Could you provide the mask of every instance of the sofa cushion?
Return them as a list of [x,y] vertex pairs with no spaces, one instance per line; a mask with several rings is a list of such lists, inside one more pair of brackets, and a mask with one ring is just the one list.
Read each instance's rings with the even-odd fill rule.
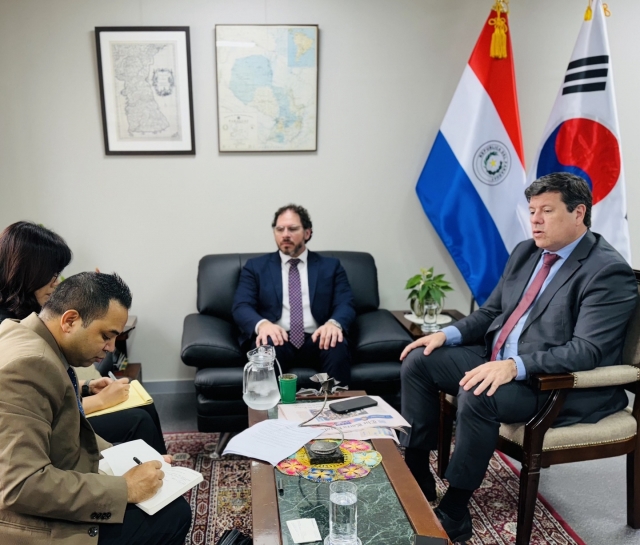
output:
[[357,316],[351,329],[350,338],[354,362],[361,362],[372,363],[388,361],[398,361],[402,351],[413,339],[406,330],[394,317],[388,310],[380,309]]
[[255,253],[240,254],[235,253],[233,254],[217,254],[204,256],[199,262],[197,284],[197,308],[200,313],[218,317],[233,323],[231,310],[235,293],[238,283],[240,271],[248,259],[263,254]]
[[181,358],[184,364],[201,368],[206,367],[225,367],[234,366],[242,368],[246,362],[246,355],[241,351],[237,341],[238,333],[237,328],[230,323],[217,317],[200,314],[189,314],[184,321]]
[[364,252],[342,251],[320,251],[319,254],[326,257],[332,257],[339,260],[347,275],[354,298],[354,303],[356,314],[360,314],[376,310],[379,306],[379,298],[377,274],[377,270],[374,259],[370,254]]
[[[249,259],[265,254],[257,253],[236,253],[234,254],[217,254],[204,256],[199,262],[197,288],[197,308],[200,313],[218,317],[231,322],[233,320],[231,311],[241,269]],[[339,259],[346,272],[354,297],[354,304],[357,314],[376,310],[379,305],[377,271],[374,259],[370,254],[363,252],[337,251],[321,251],[320,255]]]

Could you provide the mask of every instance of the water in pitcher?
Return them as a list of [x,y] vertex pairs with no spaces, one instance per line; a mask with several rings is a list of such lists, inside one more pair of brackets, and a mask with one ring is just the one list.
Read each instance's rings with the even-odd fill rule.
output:
[[356,494],[346,492],[334,493],[330,493],[330,541],[331,545],[356,545],[357,541],[357,498]]
[[243,399],[247,406],[255,410],[266,410],[276,406],[280,399],[280,394],[277,388],[275,381],[272,382],[258,383],[253,384],[247,392],[243,395]]

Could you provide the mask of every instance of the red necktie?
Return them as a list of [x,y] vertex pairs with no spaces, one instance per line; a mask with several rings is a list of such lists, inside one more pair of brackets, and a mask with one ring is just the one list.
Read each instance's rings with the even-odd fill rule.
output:
[[507,338],[515,326],[531,305],[535,300],[541,289],[553,265],[561,256],[551,253],[547,253],[543,255],[543,265],[536,275],[534,279],[517,306],[508,319],[502,329],[491,354],[491,361],[495,361]]

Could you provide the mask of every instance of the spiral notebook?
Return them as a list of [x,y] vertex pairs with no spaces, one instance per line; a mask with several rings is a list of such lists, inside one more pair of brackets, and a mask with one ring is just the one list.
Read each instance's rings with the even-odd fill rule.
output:
[[99,469],[103,474],[120,476],[136,466],[135,457],[144,462],[158,459],[162,464],[162,470],[165,474],[162,486],[154,496],[142,502],[135,504],[142,510],[151,516],[204,480],[201,473],[184,467],[172,466],[166,463],[158,452],[141,439],[117,445],[101,452],[103,457],[99,462]]

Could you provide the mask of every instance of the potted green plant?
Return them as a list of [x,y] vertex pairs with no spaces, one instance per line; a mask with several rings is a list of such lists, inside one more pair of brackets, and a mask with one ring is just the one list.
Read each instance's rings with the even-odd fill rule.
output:
[[423,324],[421,329],[426,332],[438,331],[437,317],[443,306],[446,293],[453,290],[448,281],[444,280],[444,274],[436,275],[432,267],[428,269],[421,268],[420,273],[410,278],[407,282],[405,289],[411,290],[408,296],[410,303],[411,309],[418,318],[423,317]]

